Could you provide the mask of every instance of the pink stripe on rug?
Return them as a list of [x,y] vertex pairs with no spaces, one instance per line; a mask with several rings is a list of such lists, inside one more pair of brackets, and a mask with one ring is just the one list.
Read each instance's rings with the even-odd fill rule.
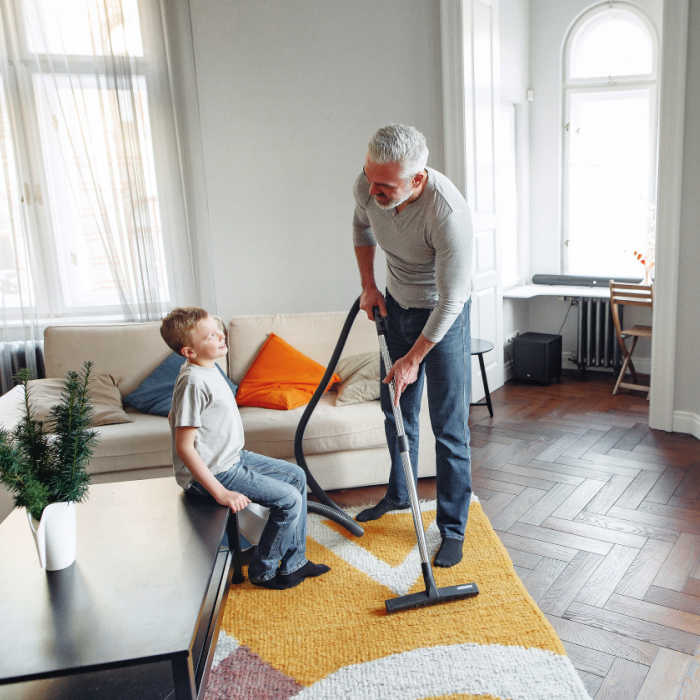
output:
[[256,698],[256,700],[284,700],[298,693],[303,688],[295,680],[273,668],[245,646],[241,646],[210,672],[206,689],[205,700],[231,700]]

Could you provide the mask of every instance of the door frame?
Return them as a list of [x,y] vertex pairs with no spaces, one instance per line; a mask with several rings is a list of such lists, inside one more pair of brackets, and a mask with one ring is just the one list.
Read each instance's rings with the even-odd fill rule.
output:
[[[467,86],[473,78],[472,53],[471,41],[465,36],[471,17],[472,6],[463,0],[441,0],[440,6],[444,149],[445,173],[469,201],[468,193],[475,183],[470,181],[471,164],[467,155],[467,132],[473,128],[473,114],[469,113]],[[501,275],[498,247],[499,230],[496,211],[495,234],[495,263],[496,279],[494,287],[499,312],[496,319],[495,360],[487,370],[489,385],[491,392],[503,385],[505,376],[502,341],[503,329]],[[489,6],[496,20],[492,49],[493,72],[495,95],[498,94],[499,59],[498,46],[498,0],[479,0]],[[479,400],[485,393],[476,359],[472,358],[472,377],[479,377],[472,382],[472,400]],[[498,100],[494,99],[492,106],[494,145],[494,164],[498,153],[497,114]],[[475,239],[474,254],[478,250]],[[476,209],[476,202],[469,203]]]
[[677,333],[677,314],[680,252],[680,229],[682,205],[683,163],[689,0],[664,0],[662,41],[661,46],[657,199],[657,232],[655,258],[654,303],[652,325],[654,330],[651,357],[651,380],[649,426],[671,432],[674,428],[675,376]]

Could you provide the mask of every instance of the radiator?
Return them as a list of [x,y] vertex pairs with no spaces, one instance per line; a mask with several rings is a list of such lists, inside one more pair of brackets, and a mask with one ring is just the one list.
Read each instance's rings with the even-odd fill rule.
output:
[[[608,299],[582,297],[577,300],[578,312],[577,347],[575,359],[571,358],[577,365],[580,371],[589,367],[614,370],[619,370],[622,360],[619,346],[617,341]],[[620,309],[620,320],[622,323],[622,309]]]
[[0,342],[0,394],[4,394],[15,385],[14,375],[21,369],[28,368],[34,378],[45,378],[45,370],[43,354],[43,341],[35,341],[12,341]]

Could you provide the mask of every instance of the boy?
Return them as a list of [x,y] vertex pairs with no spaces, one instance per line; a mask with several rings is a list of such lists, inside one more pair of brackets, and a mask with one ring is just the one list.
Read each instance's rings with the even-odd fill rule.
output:
[[227,351],[224,335],[217,321],[200,307],[175,308],[162,320],[161,335],[172,350],[186,358],[176,381],[169,418],[175,477],[186,492],[209,497],[237,513],[253,501],[269,508],[270,514],[249,567],[249,578],[252,584],[273,589],[286,589],[300,584],[305,578],[318,576],[330,570],[328,566],[309,562],[305,556],[306,534],[306,482],[304,470],[293,464],[243,450],[244,436],[240,415],[228,384],[215,365],[216,359],[224,357]]

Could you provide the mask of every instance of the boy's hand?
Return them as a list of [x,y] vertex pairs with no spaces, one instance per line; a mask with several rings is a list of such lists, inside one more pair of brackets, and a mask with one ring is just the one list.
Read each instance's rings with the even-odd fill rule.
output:
[[238,492],[228,490],[221,496],[216,499],[219,504],[229,507],[234,513],[242,510],[251,503],[250,499]]

